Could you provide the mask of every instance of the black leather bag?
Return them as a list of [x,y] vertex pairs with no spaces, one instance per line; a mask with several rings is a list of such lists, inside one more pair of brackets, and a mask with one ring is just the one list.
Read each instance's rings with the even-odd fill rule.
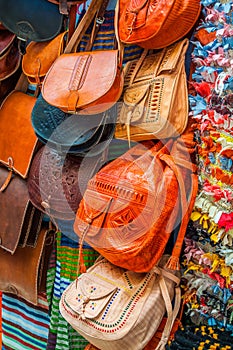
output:
[[60,14],[58,6],[46,0],[17,0],[19,1],[11,0],[0,0],[0,21],[5,27],[16,35],[20,39],[26,41],[30,40],[40,42],[50,40],[60,33],[62,28],[63,20],[63,16],[64,15]]
[[105,112],[94,115],[78,115],[65,113],[60,109],[49,104],[43,99],[42,95],[40,95],[37,100],[32,111],[31,120],[36,135],[41,142],[48,145],[51,148],[61,152],[69,153],[81,156],[94,156],[102,152],[108,145],[112,139],[114,134],[117,115],[117,110],[116,105]]

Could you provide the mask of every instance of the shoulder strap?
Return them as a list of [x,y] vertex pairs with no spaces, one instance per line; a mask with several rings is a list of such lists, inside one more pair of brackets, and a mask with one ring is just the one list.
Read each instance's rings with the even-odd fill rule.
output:
[[83,36],[91,23],[102,4],[103,0],[92,0],[87,10],[77,27],[69,41],[64,51],[64,53],[68,53],[75,52],[78,46],[81,41]]

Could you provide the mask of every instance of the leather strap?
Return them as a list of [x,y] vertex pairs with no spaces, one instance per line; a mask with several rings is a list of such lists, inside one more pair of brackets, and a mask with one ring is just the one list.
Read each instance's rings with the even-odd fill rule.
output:
[[68,35],[68,41],[70,40],[75,30],[76,24],[76,15],[77,5],[71,5],[71,7],[69,13],[69,18]]
[[93,27],[91,34],[90,39],[85,49],[85,51],[91,51],[94,41],[99,30],[101,25],[103,24],[104,20],[104,14],[108,4],[109,0],[103,0],[102,4],[97,14],[96,15],[95,20],[95,24]]
[[9,172],[7,177],[0,189],[0,193],[1,192],[5,191],[9,184],[12,178],[13,172],[13,160],[10,156],[8,159],[8,168]]
[[66,47],[63,53],[67,53],[76,52],[77,48],[81,41],[83,36],[91,23],[102,4],[103,0],[92,0],[86,12],[82,18],[73,34]]

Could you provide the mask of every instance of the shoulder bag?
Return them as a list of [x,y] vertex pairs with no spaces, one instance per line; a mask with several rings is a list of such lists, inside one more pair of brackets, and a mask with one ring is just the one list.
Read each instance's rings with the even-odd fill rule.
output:
[[[85,15],[80,22],[75,32],[71,38],[63,54],[58,57],[48,72],[42,86],[42,94],[45,100],[52,105],[57,107],[65,112],[73,114],[94,114],[103,112],[112,107],[118,100],[122,92],[123,86],[122,58],[123,54],[122,47],[118,39],[118,49],[114,50],[107,50],[80,52],[75,51],[81,40],[83,34],[85,33],[84,28],[87,29],[90,23],[86,23]],[[102,0],[92,0],[87,12],[89,19],[94,17],[101,5]]]
[[67,32],[59,33],[54,39],[43,42],[38,42],[32,41],[28,44],[26,48],[26,52],[23,56],[22,61],[22,69],[25,75],[27,76],[29,83],[33,84],[37,84],[41,86],[43,80],[50,67],[59,55],[64,51],[65,41],[65,36]]
[[140,59],[128,62],[124,69],[125,80],[122,98],[122,103],[119,103],[120,110],[118,114],[115,136],[116,138],[140,141],[151,139],[161,139],[179,136],[185,130],[188,120],[188,109],[189,111],[187,82],[185,68],[185,54],[189,43],[189,39],[184,39],[164,49],[148,55],[146,50]]
[[10,180],[10,176],[14,172],[24,178],[26,178],[34,152],[38,144],[38,140],[31,124],[31,113],[36,101],[36,97],[28,95],[21,91],[13,90],[6,98],[3,102],[0,109],[0,133],[1,137],[0,142],[0,163],[8,168],[9,172],[9,176],[6,181],[6,185]]
[[[27,246],[33,247],[37,239],[39,231],[41,226],[43,214],[33,206],[29,199],[27,184],[26,180],[16,174],[12,175],[10,184],[5,188],[0,190],[0,220],[1,224],[0,233],[0,247],[13,254],[18,246],[22,247]],[[0,183],[2,184],[8,176],[8,170],[2,166],[0,168]]]
[[[174,321],[180,306],[180,291],[179,284],[180,280],[179,271],[171,269],[168,264],[169,257],[164,255],[160,262],[156,265],[147,273],[138,273],[123,269],[112,264],[104,258],[98,258],[96,263],[69,285],[63,293],[59,304],[60,312],[67,322],[82,336],[98,348],[102,350],[119,350],[123,349],[132,350],[143,350],[157,330],[165,313],[168,312],[168,319],[166,323],[159,343],[155,350],[164,349]],[[174,296],[176,296],[173,309],[172,302]]]
[[55,233],[54,231],[43,226],[40,231],[35,245],[33,248],[29,247],[18,247],[13,255],[0,248],[0,264],[1,268],[0,281],[0,290],[5,293],[10,293],[23,298],[35,305],[38,303],[38,292],[46,292],[46,277],[50,255],[52,250],[55,239]]
[[43,41],[50,40],[60,33],[62,29],[63,19],[63,15],[60,14],[57,6],[51,3],[46,0],[22,0],[18,1],[10,0],[0,0],[0,20],[5,27],[13,33],[20,39],[24,41],[36,41],[40,42]]
[[80,157],[69,154],[60,153],[57,151],[46,146],[42,146],[35,155],[29,171],[28,180],[28,190],[30,199],[34,206],[48,215],[51,219],[74,220],[78,206],[86,187],[88,181],[103,165],[106,159],[106,151],[94,157]]
[[199,16],[201,8],[201,4],[200,0],[160,0],[156,1],[150,0],[141,0],[137,1],[133,0],[119,0],[119,12],[118,27],[120,40],[126,44],[136,44],[144,48],[151,49],[159,49],[168,46],[184,37],[193,27]]

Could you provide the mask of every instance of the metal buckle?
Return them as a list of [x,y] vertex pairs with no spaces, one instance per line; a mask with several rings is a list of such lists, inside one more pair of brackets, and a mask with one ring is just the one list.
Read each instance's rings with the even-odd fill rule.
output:
[[104,23],[105,17],[97,17],[96,20],[96,25],[100,25]]

